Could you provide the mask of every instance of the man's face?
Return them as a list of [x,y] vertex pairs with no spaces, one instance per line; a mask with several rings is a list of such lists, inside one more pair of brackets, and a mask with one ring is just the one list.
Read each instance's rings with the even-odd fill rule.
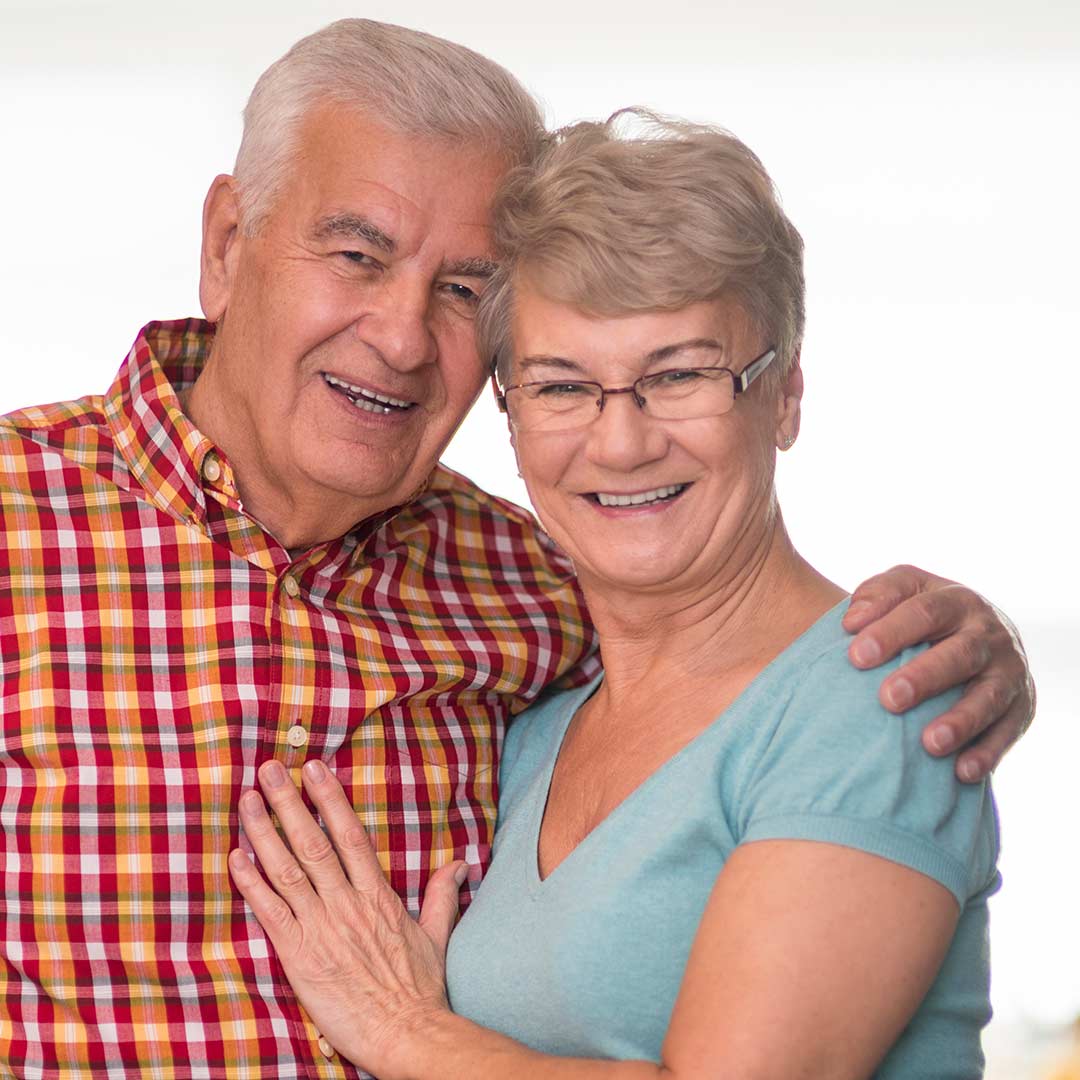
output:
[[351,522],[403,501],[418,490],[479,391],[486,371],[476,352],[473,323],[476,301],[493,266],[488,208],[506,162],[483,149],[400,134],[380,126],[354,110],[327,103],[308,116],[289,179],[255,238],[233,229],[225,249],[220,287],[202,293],[208,317],[220,321],[208,372],[215,400],[206,404],[219,419],[212,434],[237,466],[241,494],[254,513],[273,503],[272,519],[291,506],[326,507],[329,520]]

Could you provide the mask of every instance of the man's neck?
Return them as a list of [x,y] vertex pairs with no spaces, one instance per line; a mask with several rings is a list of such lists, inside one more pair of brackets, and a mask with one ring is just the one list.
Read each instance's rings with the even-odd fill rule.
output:
[[341,536],[381,508],[368,508],[338,493],[310,490],[310,486],[274,474],[254,435],[254,426],[226,415],[221,404],[225,396],[216,392],[205,370],[196,382],[177,393],[182,409],[197,429],[217,446],[228,459],[244,512],[293,555]]

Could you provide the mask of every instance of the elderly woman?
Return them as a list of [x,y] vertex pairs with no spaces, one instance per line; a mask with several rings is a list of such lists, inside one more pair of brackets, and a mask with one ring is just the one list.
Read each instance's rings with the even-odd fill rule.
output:
[[986,897],[996,889],[997,828],[989,787],[956,783],[950,763],[924,753],[918,735],[941,699],[894,718],[877,703],[877,677],[850,667],[840,621],[845,592],[802,559],[788,539],[773,486],[776,451],[789,449],[800,430],[803,247],[758,159],[735,138],[712,128],[654,121],[644,134],[624,138],[617,122],[566,129],[537,166],[514,174],[497,207],[497,239],[508,260],[484,298],[479,331],[498,361],[501,401],[529,495],[546,529],[572,558],[600,637],[605,673],[590,686],[549,696],[516,721],[506,739],[493,866],[443,956],[465,867],[454,863],[434,875],[418,925],[389,891],[342,790],[319,761],[304,766],[305,787],[322,815],[346,871],[278,767],[262,783],[306,874],[277,837],[257,795],[244,796],[242,821],[276,894],[238,851],[230,860],[236,882],[267,930],[302,1001],[336,1050],[382,1077],[979,1077],[981,1028],[989,1017]]

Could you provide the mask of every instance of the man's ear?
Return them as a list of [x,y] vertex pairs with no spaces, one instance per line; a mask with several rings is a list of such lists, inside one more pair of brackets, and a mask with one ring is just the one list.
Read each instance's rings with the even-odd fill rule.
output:
[[798,435],[801,418],[801,400],[803,395],[804,383],[800,360],[800,354],[796,352],[792,364],[782,382],[777,396],[776,445],[783,450],[790,449]]
[[203,208],[200,287],[199,291],[201,307],[207,319],[212,322],[219,322],[227,308],[233,283],[239,245],[239,210],[234,178],[228,174],[223,174],[216,177],[209,188]]

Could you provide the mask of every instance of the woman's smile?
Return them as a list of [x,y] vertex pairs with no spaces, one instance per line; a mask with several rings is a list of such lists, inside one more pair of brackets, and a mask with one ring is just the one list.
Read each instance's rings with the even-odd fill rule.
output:
[[647,512],[664,510],[690,487],[690,483],[676,483],[639,491],[623,493],[600,491],[585,493],[584,498],[601,510],[619,514],[629,512]]

